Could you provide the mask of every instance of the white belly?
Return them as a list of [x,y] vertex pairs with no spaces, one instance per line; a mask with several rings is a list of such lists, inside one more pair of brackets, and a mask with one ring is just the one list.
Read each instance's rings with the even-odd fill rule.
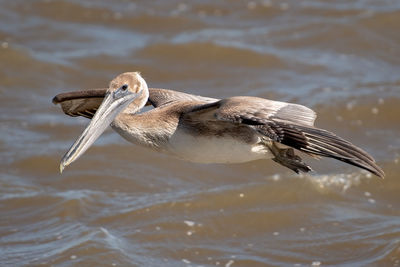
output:
[[176,132],[169,140],[168,152],[181,159],[193,162],[206,163],[239,163],[262,159],[272,158],[272,155],[268,149],[264,145],[259,143],[249,144],[233,138],[229,137],[193,136],[182,132]]

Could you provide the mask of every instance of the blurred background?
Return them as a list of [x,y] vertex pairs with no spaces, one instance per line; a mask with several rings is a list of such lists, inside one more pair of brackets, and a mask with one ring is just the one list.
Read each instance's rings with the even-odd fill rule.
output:
[[[400,260],[400,118],[400,2],[396,0],[373,0],[329,1],[316,0],[212,1],[192,1],[18,0],[12,1],[0,0],[0,130],[0,266],[11,266],[306,266],[347,265],[400,266]],[[113,77],[125,71],[141,71],[149,86],[166,88],[218,98],[240,95],[249,95],[302,104],[318,111],[317,126],[335,132],[371,153],[387,173],[384,181],[358,169],[329,159],[318,161],[307,159],[317,173],[310,175],[297,175],[271,161],[259,161],[235,165],[206,165],[184,162],[128,143],[109,129],[89,151],[60,175],[58,167],[60,159],[88,123],[87,119],[67,117],[50,101],[58,93],[88,88],[105,87]]]

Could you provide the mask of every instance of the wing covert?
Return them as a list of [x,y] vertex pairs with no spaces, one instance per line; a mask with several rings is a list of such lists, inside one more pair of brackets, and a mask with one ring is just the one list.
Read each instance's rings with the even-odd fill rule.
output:
[[277,121],[299,125],[309,126],[313,126],[316,116],[314,111],[306,107],[301,105],[269,100],[257,97],[239,96],[224,99],[214,103],[210,103],[195,107],[189,115],[192,116],[198,115],[203,117],[203,119],[215,120],[228,121],[234,123],[241,123],[249,125],[264,125],[269,123],[272,121]]
[[149,91],[149,101],[154,107],[158,107],[160,106],[169,104],[173,102],[180,101],[196,101],[207,102],[209,103],[218,101],[219,99],[210,98],[181,92],[176,91],[167,89],[155,88],[150,88]]

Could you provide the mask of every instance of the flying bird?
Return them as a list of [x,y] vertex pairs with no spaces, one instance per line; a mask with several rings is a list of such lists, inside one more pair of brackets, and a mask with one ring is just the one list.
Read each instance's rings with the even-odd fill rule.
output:
[[[313,110],[301,105],[270,100],[258,97],[240,96],[218,99],[194,95],[166,89],[149,88],[139,72],[128,72],[119,75],[111,81],[108,88],[92,89],[59,94],[53,98],[53,104],[60,104],[65,114],[72,116],[81,116],[91,119],[87,127],[63,157],[60,164],[60,172],[84,153],[106,129],[109,125],[124,138],[130,142],[172,155],[183,160],[202,163],[239,163],[262,159],[271,159],[297,173],[313,171],[295,152],[297,150],[316,158],[323,157],[333,158],[366,170],[380,177],[384,178],[384,172],[367,152],[329,131],[317,128],[313,125],[317,115]],[[141,109],[149,104],[155,108],[138,114]]]

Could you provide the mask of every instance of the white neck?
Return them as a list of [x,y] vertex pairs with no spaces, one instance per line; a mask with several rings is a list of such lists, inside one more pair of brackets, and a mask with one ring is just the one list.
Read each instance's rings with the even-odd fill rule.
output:
[[123,114],[134,114],[140,111],[146,104],[148,100],[149,96],[149,91],[146,83],[144,79],[140,77],[140,82],[142,89],[139,96],[120,113]]

